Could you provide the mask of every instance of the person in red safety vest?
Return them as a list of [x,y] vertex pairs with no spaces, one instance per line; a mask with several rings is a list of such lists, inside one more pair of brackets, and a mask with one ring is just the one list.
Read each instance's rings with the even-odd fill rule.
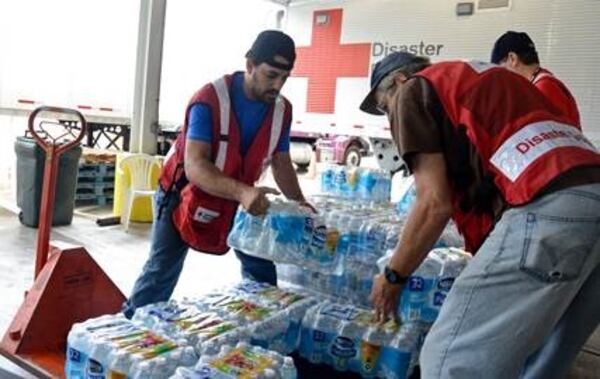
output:
[[[275,188],[254,186],[265,168],[270,164],[276,184],[286,198],[306,204],[289,153],[289,140],[293,106],[280,93],[293,67],[296,57],[294,41],[281,31],[267,30],[260,33],[246,55],[246,71],[223,76],[205,85],[193,95],[187,107],[183,129],[167,155],[159,179],[159,188],[155,197],[155,213],[150,254],[129,298],[122,307],[126,317],[132,317],[136,308],[152,303],[168,300],[177,284],[189,248],[205,253],[223,255],[229,250],[226,240],[239,204],[252,215],[264,215],[270,204],[266,194],[280,194]],[[276,285],[276,271],[273,262],[248,255],[238,250],[234,251],[241,262],[243,277]]]
[[430,64],[429,59],[398,51],[387,56],[374,67],[371,78],[371,90],[360,106],[367,113],[388,116],[392,135],[402,157],[415,178],[416,198],[390,262],[382,274],[375,276],[371,296],[377,320],[384,321],[397,315],[399,297],[405,284],[411,286],[410,276],[425,258],[452,217],[474,257],[454,283],[425,341],[420,356],[422,378],[551,378],[564,376],[584,342],[600,322],[600,205],[600,155],[567,115],[549,110],[544,96],[524,78],[499,66],[482,62],[445,62]]
[[580,117],[576,101],[574,97],[568,89],[567,86],[548,70],[541,67],[537,51],[534,43],[528,35],[524,32],[506,31],[495,43],[491,55],[491,62],[502,66],[512,71],[521,75],[531,82],[534,86],[540,90],[555,108],[569,117],[574,126],[580,128]]

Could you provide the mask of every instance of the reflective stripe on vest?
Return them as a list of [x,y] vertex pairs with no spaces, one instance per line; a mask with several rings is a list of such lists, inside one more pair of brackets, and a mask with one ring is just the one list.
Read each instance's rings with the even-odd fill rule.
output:
[[269,147],[267,157],[270,157],[274,152],[279,142],[283,125],[283,120],[285,109],[285,104],[283,100],[278,97],[275,103],[273,114]]
[[[220,114],[220,139],[215,166],[222,171],[224,170],[227,153],[231,105],[228,88],[224,78],[220,78],[212,83],[218,98]],[[269,144],[265,160],[268,161],[275,151],[280,139],[283,126],[283,120],[285,113],[285,102],[278,96],[274,106]]]
[[228,139],[230,119],[230,111],[231,107],[227,84],[224,78],[220,78],[213,82],[213,84],[219,102],[220,118],[220,136],[213,136],[213,138],[219,138],[219,146],[215,162],[215,166],[222,171],[224,170],[228,144]]
[[558,148],[567,147],[575,147],[597,152],[593,144],[577,129],[570,125],[564,124],[554,121],[543,121],[526,125],[503,143],[490,158],[490,162],[511,181],[515,182],[522,173],[535,161],[547,153]]

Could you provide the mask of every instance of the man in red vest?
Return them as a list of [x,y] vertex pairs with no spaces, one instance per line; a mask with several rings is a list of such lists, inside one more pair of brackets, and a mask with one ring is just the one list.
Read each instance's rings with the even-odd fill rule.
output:
[[[287,198],[305,203],[289,154],[289,137],[292,115],[291,103],[279,94],[293,67],[296,56],[294,41],[281,31],[269,30],[260,33],[247,54],[246,71],[223,76],[207,84],[195,93],[188,105],[183,129],[166,158],[160,177],[160,187],[155,197],[156,213],[153,225],[150,255],[123,309],[126,316],[131,317],[137,307],[169,299],[179,278],[189,248],[211,254],[225,254],[229,249],[226,242],[238,205],[253,215],[263,215],[270,205],[266,195],[280,193],[272,188],[253,186],[269,163],[274,177],[281,191]],[[250,256],[240,251],[235,251],[242,264],[242,276],[276,285],[275,265],[270,261]]]
[[600,154],[565,115],[549,111],[544,96],[520,76],[495,65],[479,62],[444,62],[431,65],[427,59],[407,53],[392,53],[376,65],[371,76],[371,91],[360,106],[364,112],[388,116],[393,137],[405,162],[414,175],[417,196],[393,256],[383,274],[375,277],[371,296],[379,321],[394,317],[402,287],[430,250],[451,218],[455,221],[470,251],[476,255],[454,284],[425,342],[420,358],[423,378],[551,378],[564,376],[581,347],[600,321],[600,208]]
[[561,81],[548,70],[541,67],[537,51],[535,45],[529,36],[525,32],[506,31],[495,43],[491,55],[491,62],[502,66],[522,76],[528,80],[545,95],[554,108],[567,115],[575,126],[580,127],[580,118],[576,102],[574,97],[570,92],[565,84]]

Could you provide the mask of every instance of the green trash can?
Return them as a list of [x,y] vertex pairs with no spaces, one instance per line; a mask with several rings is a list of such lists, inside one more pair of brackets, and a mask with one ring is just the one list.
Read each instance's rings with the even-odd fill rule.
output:
[[[19,217],[22,224],[32,227],[38,227],[45,165],[45,151],[37,145],[34,139],[26,137],[17,137],[15,144],[15,150],[17,157],[17,168],[16,172],[17,186],[17,204],[21,210]],[[75,146],[60,156],[54,203],[52,226],[68,225],[72,222],[78,173],[78,163],[83,149],[79,146]]]

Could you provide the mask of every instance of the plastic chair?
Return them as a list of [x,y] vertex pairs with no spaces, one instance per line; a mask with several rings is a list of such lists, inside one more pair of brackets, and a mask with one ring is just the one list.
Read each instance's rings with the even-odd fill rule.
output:
[[[152,199],[156,189],[156,183],[153,183],[152,176],[154,166],[160,166],[161,162],[154,157],[146,154],[134,154],[124,158],[119,165],[120,174],[125,175],[125,171],[128,171],[130,185],[126,192],[121,217],[121,222],[124,226],[126,232],[129,228],[130,219],[133,208],[133,204],[136,198],[147,197],[151,197],[151,207],[154,207]],[[154,215],[154,208],[152,212]]]

